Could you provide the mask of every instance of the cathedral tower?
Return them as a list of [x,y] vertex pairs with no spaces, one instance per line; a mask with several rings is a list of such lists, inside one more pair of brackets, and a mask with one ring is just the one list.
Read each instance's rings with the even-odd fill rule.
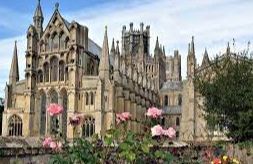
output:
[[37,8],[36,8],[33,19],[34,25],[34,26],[36,29],[39,36],[40,38],[43,32],[43,23],[44,19],[40,3],[40,0],[38,0]]

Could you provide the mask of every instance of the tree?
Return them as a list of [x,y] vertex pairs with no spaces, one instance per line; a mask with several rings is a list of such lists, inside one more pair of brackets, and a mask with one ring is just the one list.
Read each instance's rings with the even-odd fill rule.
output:
[[197,74],[195,78],[196,90],[199,93],[204,97],[203,109],[207,124],[211,129],[215,130],[218,128],[226,133],[227,137],[232,138],[235,142],[248,140],[253,138],[253,62],[252,58],[244,54],[232,54],[228,55],[224,55],[221,59],[221,57],[216,57],[214,61],[210,63],[209,68],[206,69],[207,71]]

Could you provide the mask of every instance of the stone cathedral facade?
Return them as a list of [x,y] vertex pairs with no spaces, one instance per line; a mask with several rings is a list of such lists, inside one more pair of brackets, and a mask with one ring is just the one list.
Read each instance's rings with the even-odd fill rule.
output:
[[[105,29],[104,39],[102,48],[89,38],[89,28],[74,21],[69,22],[62,17],[56,4],[55,10],[51,18],[45,28],[43,28],[44,17],[40,3],[38,3],[33,19],[33,24],[28,27],[27,34],[27,40],[25,77],[24,81],[19,79],[19,73],[17,47],[15,42],[13,57],[9,76],[9,80],[5,90],[5,109],[3,115],[3,136],[41,136],[50,135],[56,123],[63,136],[71,138],[77,135],[88,137],[95,133],[102,134],[108,129],[115,124],[115,114],[126,111],[130,112],[134,119],[140,120],[143,119],[146,109],[151,106],[159,106],[159,88],[165,79],[165,55],[157,39],[157,44],[154,53],[154,57],[152,57],[149,51],[150,47],[150,30],[148,25],[145,29],[142,23],[139,30],[133,30],[133,24],[130,24],[130,28],[128,31],[124,25],[122,31],[121,51],[119,45],[119,41],[113,42],[109,51],[107,29]],[[55,123],[46,111],[46,106],[51,103],[57,103],[62,105],[64,110]],[[84,115],[85,119],[82,125],[78,128],[77,132],[73,133],[73,127],[68,124],[69,118],[77,113]],[[141,125],[132,122],[129,127],[135,131],[141,131]]]
[[[210,61],[206,50],[201,67],[197,65],[195,54],[194,39],[189,44],[187,59],[187,79],[182,81],[181,72],[181,54],[176,49],[173,56],[166,56],[165,48],[160,45],[157,37],[153,56],[150,52],[150,27],[141,23],[139,29],[135,30],[131,22],[128,30],[124,25],[122,29],[121,48],[118,41],[112,41],[110,49],[108,45],[107,28],[105,30],[103,43],[101,47],[89,38],[89,28],[74,21],[70,22],[63,18],[56,3],[55,10],[47,25],[43,26],[44,19],[41,6],[39,1],[34,14],[33,23],[27,30],[27,48],[25,54],[26,59],[25,80],[19,80],[17,45],[15,41],[13,56],[8,82],[5,89],[5,108],[3,113],[2,136],[41,137],[52,134],[52,129],[57,128],[66,138],[81,137],[89,137],[95,133],[103,135],[105,131],[115,125],[115,113],[130,112],[134,120],[142,120],[148,107],[154,106],[161,107],[165,114],[161,121],[164,126],[175,126],[177,131],[177,138],[181,140],[205,140],[208,134],[201,110],[198,105],[199,97],[195,91],[193,81],[195,75],[205,69]],[[63,105],[64,111],[57,119],[56,123],[45,110],[50,103],[57,103]],[[75,114],[80,114],[84,115],[83,123],[74,131],[72,126],[68,124],[69,118]],[[130,123],[128,127],[138,133],[143,129],[141,125],[136,123]]]

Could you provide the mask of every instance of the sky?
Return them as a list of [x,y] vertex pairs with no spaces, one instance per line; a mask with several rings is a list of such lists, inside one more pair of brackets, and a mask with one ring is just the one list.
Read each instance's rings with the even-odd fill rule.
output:
[[[150,51],[153,52],[157,35],[159,38],[159,42],[165,46],[166,56],[173,55],[173,50],[178,49],[182,57],[182,75],[184,79],[186,75],[186,66],[187,48],[192,36],[194,36],[197,62],[201,64],[204,51],[206,47],[210,57],[213,57],[224,52],[229,41],[233,51],[238,51],[247,48],[247,43],[253,39],[253,21],[252,17],[253,13],[253,0],[73,0],[41,0],[41,5],[45,19],[43,25],[46,26],[54,11],[56,1],[60,4],[59,9],[62,16],[70,22],[74,20],[89,28],[89,37],[102,47],[104,28],[107,24],[108,30],[109,44],[113,38],[120,41],[122,26],[126,25],[129,30],[129,23],[133,21],[135,30],[139,28],[142,21],[145,26],[150,24],[151,36],[151,47]],[[14,41],[17,40],[20,76],[20,79],[24,79],[26,39],[26,32],[29,25],[33,23],[33,15],[38,2],[35,0],[11,0],[0,2],[0,97],[4,97],[4,88],[8,78],[13,53]],[[233,47],[233,37],[236,42]],[[250,50],[253,47],[251,43]]]

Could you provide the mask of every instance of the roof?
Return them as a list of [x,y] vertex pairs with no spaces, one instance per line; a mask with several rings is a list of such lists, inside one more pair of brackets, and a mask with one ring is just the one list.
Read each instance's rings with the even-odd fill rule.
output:
[[166,90],[182,90],[183,89],[183,85],[182,81],[167,81],[165,82],[164,82],[162,86],[161,91]]
[[162,109],[165,115],[166,114],[181,114],[182,112],[182,107],[180,106],[167,106]]
[[88,51],[92,53],[97,56],[98,56],[99,59],[100,57],[102,52],[102,48],[95,43],[94,41],[89,38],[88,41]]

